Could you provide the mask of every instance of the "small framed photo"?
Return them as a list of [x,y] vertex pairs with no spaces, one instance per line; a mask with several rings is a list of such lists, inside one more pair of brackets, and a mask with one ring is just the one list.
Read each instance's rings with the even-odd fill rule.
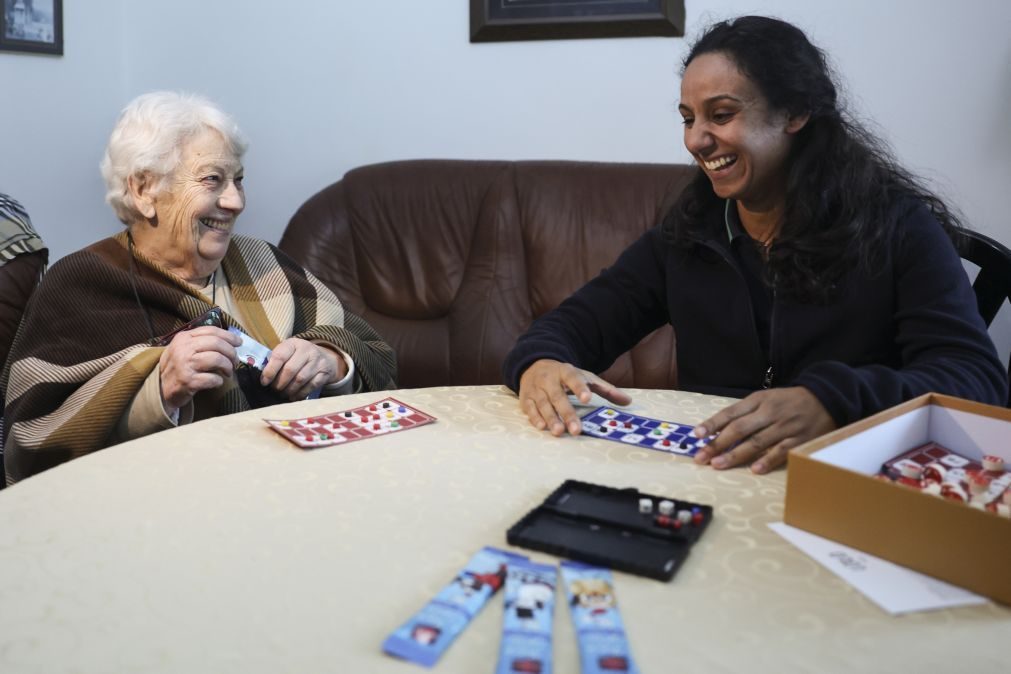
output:
[[3,4],[3,12],[0,16],[0,50],[63,55],[62,0],[0,0]]
[[470,42],[595,38],[647,36],[684,36],[685,14],[684,0],[470,0]]

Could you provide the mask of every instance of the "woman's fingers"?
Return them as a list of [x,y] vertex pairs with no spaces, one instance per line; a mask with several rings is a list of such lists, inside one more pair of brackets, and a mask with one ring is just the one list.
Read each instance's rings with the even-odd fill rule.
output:
[[702,464],[709,463],[719,470],[752,462],[752,470],[757,473],[765,473],[785,463],[790,449],[821,435],[835,428],[834,421],[815,396],[802,386],[756,392],[717,413],[697,426],[694,432],[697,438],[716,433],[715,438],[696,454],[696,462]]
[[159,367],[162,398],[166,408],[177,409],[188,403],[197,392],[220,387],[226,378],[231,377],[236,356],[235,348],[242,342],[236,335],[212,326],[203,326],[176,334],[161,356]]
[[632,400],[627,394],[593,374],[566,363],[546,359],[537,361],[528,368],[521,377],[519,395],[521,408],[535,428],[547,430],[557,437],[566,432],[577,436],[582,430],[581,421],[569,397],[570,392],[582,403],[589,403],[593,392],[597,392],[616,403],[626,404]]

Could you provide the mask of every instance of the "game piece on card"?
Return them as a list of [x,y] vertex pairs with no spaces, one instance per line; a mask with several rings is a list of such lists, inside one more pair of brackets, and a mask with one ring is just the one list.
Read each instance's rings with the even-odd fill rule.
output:
[[[302,418],[277,420],[265,419],[266,423],[275,431],[301,448],[318,448],[360,440],[414,428],[436,421],[436,418],[392,398],[388,398],[376,403],[356,408]],[[376,406],[384,404],[390,411],[390,416],[381,419],[375,414]]]
[[694,455],[698,450],[712,440],[712,436],[697,438],[692,434],[693,426],[650,418],[627,413],[605,406],[592,411],[582,417],[582,430],[586,435],[676,454],[688,456]]
[[985,455],[982,460],[982,465],[985,471],[999,473],[1004,471],[1004,461],[1001,457],[990,455]]

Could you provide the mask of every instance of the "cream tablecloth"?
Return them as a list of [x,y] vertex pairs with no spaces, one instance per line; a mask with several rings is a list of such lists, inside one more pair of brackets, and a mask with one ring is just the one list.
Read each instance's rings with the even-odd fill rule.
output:
[[[509,391],[495,386],[397,391],[394,396],[439,418],[433,425],[363,442],[304,452],[269,430],[259,419],[321,414],[378,400],[376,393],[299,403],[203,422],[97,452],[0,492],[0,672],[415,672],[421,669],[381,654],[381,640],[434,595],[481,545],[505,546],[505,530],[567,478],[641,490],[714,505],[716,518],[670,584],[618,573],[615,588],[641,672],[780,672],[1006,671],[1011,610],[993,605],[890,617],[767,528],[782,517],[786,471],[759,478],[742,469],[723,472],[697,467],[687,459],[586,437],[557,439],[530,428]],[[503,605],[497,596],[437,664],[435,671],[474,674],[494,671]],[[671,391],[634,391],[633,412],[688,423],[698,422],[730,401]],[[566,605],[559,600],[555,617],[555,672],[578,673],[578,653]],[[558,561],[548,555],[527,552],[538,561]]]

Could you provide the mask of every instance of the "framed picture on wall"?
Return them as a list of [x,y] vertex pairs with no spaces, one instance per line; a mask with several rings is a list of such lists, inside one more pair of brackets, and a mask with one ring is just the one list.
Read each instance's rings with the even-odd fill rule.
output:
[[3,12],[0,16],[0,50],[63,55],[62,0],[3,0]]
[[647,36],[682,36],[684,32],[685,11],[684,0],[470,0],[470,42],[593,38]]

